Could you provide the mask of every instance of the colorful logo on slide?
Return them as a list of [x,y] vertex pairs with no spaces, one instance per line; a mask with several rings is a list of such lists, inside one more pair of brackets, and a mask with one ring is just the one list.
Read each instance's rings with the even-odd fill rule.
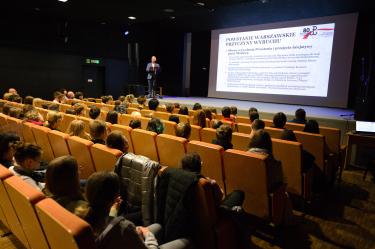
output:
[[320,36],[318,35],[325,36],[333,35],[334,28],[322,27],[321,28],[317,26],[312,26],[308,27],[304,27],[301,34],[303,37],[303,39],[308,39],[309,37]]

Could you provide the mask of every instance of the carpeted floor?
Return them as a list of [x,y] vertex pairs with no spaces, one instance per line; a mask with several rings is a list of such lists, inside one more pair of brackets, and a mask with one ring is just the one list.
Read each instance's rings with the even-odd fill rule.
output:
[[[362,180],[362,171],[350,170],[343,173],[343,182],[324,194],[319,195],[306,210],[305,212],[297,211],[295,213],[298,218],[297,226],[290,228],[284,228],[277,231],[273,231],[272,236],[268,236],[260,231],[254,232],[249,237],[251,248],[259,249],[278,248],[298,249],[311,248],[323,249],[324,248],[352,248],[365,249],[375,248],[375,184],[371,182],[369,178],[365,181]],[[19,242],[12,234],[0,237],[0,249],[6,249],[23,248]],[[0,236],[4,231],[4,227],[0,225]]]

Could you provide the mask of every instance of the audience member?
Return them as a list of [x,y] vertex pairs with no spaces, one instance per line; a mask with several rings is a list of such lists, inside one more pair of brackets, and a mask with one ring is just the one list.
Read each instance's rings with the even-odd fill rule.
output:
[[101,96],[101,99],[103,104],[107,104],[109,102],[111,98],[108,96]]
[[6,115],[9,115],[10,109],[12,106],[10,104],[6,103],[3,105],[2,113]]
[[254,107],[253,107],[249,108],[248,114],[249,113],[254,112],[258,112],[258,109]]
[[169,103],[167,104],[166,105],[166,111],[169,113],[173,113],[173,112],[175,108],[174,104]]
[[114,112],[115,111],[121,114],[126,114],[126,104],[123,103],[125,102],[118,100],[116,100],[114,104],[115,104],[114,108]]
[[320,132],[319,125],[317,121],[315,120],[310,120],[306,122],[305,126],[303,131],[306,132],[317,134],[321,133]]
[[112,124],[117,124],[118,122],[118,113],[115,111],[109,111],[107,114],[106,118],[106,122],[108,122]]
[[83,100],[83,96],[84,97],[82,92],[78,91],[76,92],[75,93],[75,98],[81,100]]
[[107,137],[107,130],[106,123],[102,121],[98,120],[94,120],[92,121],[91,121],[89,126],[90,130],[90,134],[91,140],[94,144],[95,143],[105,144],[105,141]]
[[75,115],[80,116],[85,116],[85,105],[81,104],[82,103],[78,103],[74,104],[73,108],[75,111]]
[[180,104],[176,102],[177,103],[172,104],[174,105],[174,108],[179,109],[180,109]]
[[75,95],[73,91],[68,91],[66,96],[68,100],[69,99],[74,99],[75,97]]
[[57,111],[58,112],[60,107],[59,104],[53,103],[47,106],[49,107],[46,109],[53,111]]
[[44,124],[44,126],[50,128],[52,130],[58,130],[58,128],[62,120],[62,116],[61,114],[57,112],[49,111],[46,118],[47,120]]
[[231,115],[231,111],[230,107],[226,106],[225,105],[222,109],[222,114],[223,118],[222,119],[223,121],[227,121],[232,123],[233,121],[230,116]]
[[133,129],[141,128],[141,121],[138,119],[132,119],[129,124],[129,126]]
[[156,111],[156,110],[159,105],[159,101],[157,99],[153,98],[149,100],[148,104],[149,110],[151,110]]
[[232,138],[232,128],[228,125],[224,124],[217,128],[216,131],[216,139],[213,140],[212,143],[215,144],[222,146],[224,149],[225,150],[234,148],[231,142]]
[[295,113],[295,117],[294,119],[289,121],[290,122],[304,124],[306,123],[306,113],[304,109],[300,108],[298,109],[297,109]]
[[87,140],[91,140],[91,138],[89,134],[85,132],[85,123],[81,120],[73,120],[70,124],[67,133],[71,136],[76,136]]
[[23,112],[21,108],[15,107],[11,107],[9,111],[9,116],[14,118],[21,119],[23,118]]
[[251,112],[249,113],[250,125],[252,123],[257,119],[259,119],[259,113],[257,112]]
[[136,111],[133,111],[131,114],[131,119],[134,120],[141,120],[141,116],[142,117],[140,112]]
[[180,123],[179,116],[175,115],[173,115],[169,116],[169,119],[167,120],[175,122],[176,124]]
[[203,110],[197,110],[194,114],[192,123],[193,125],[197,125],[201,127],[201,128],[205,128],[206,126],[206,118],[205,114]]
[[96,106],[92,106],[90,109],[89,113],[89,117],[94,120],[98,118],[99,117],[101,112],[100,108],[99,108]]
[[189,123],[178,123],[176,129],[175,133],[177,137],[181,137],[185,138],[189,140],[189,138],[191,134],[191,127]]
[[8,91],[8,93],[15,95],[18,95],[18,93],[16,89],[14,88],[9,88]]
[[76,113],[74,109],[72,108],[67,108],[65,111],[66,114],[76,115]]
[[231,112],[230,117],[233,121],[235,121],[237,116],[237,107],[235,106],[231,106],[230,108]]
[[56,91],[55,93],[54,91],[53,98],[54,96],[53,103],[64,103],[65,101],[65,95],[63,93]]
[[284,129],[287,119],[286,115],[284,113],[280,112],[279,112],[275,114],[273,118],[273,125],[275,128]]
[[202,107],[200,103],[195,103],[193,106],[192,110],[202,110]]
[[36,125],[42,126],[44,123],[44,121],[41,116],[36,110],[34,110],[27,112],[25,115],[25,121],[28,122],[32,123]]
[[203,109],[204,114],[205,112],[205,117],[209,119],[211,121],[213,118],[212,113],[210,109],[206,108],[207,109]]
[[220,120],[216,120],[215,118],[212,122],[211,128],[216,129],[220,127],[222,124],[223,126],[223,122]]
[[142,95],[137,98],[137,102],[139,106],[138,108],[140,109],[144,109],[146,104],[147,98],[143,95]]
[[181,106],[178,114],[185,115],[189,115],[189,112],[187,107],[185,106]]
[[17,146],[21,141],[20,137],[17,134],[13,133],[7,133],[3,132],[5,133],[0,133],[0,164],[8,168],[14,164],[13,158],[16,151]]
[[24,104],[33,105],[34,98],[31,96],[26,96],[24,99]]
[[128,105],[134,102],[135,96],[132,94],[128,94],[130,95],[126,95],[125,100],[125,104]]
[[126,154],[128,151],[129,146],[128,141],[124,135],[119,131],[112,131],[108,136],[106,140],[106,145],[110,148],[117,149],[121,151]]
[[162,134],[164,130],[164,128],[163,124],[160,120],[159,118],[153,118],[148,122],[147,129],[149,131],[156,132],[158,134]]

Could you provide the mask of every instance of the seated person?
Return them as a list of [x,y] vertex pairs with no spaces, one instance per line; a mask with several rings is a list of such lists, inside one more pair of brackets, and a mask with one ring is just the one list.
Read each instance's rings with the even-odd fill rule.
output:
[[25,114],[25,121],[28,122],[32,123],[36,125],[42,126],[44,124],[44,120],[42,119],[40,114],[35,110],[31,111],[30,111]]
[[200,128],[205,128],[206,126],[206,118],[205,114],[203,110],[197,110],[194,114],[192,124],[195,125],[202,127]]
[[44,126],[50,128],[52,130],[58,130],[58,128],[62,120],[62,115],[60,113],[52,111],[48,111],[46,119],[48,120],[44,123]]
[[223,150],[231,149],[233,148],[233,144],[231,143],[232,137],[232,128],[228,125],[224,124],[222,125],[216,129],[216,139],[213,140],[212,143],[215,144],[222,146],[225,149]]
[[189,115],[189,112],[187,107],[185,106],[181,106],[181,107],[178,114],[185,115]]
[[133,94],[129,94],[125,96],[125,100],[124,101],[127,106],[134,102],[135,96]]
[[67,108],[65,111],[66,114],[76,115],[76,110],[75,112],[74,108]]
[[250,124],[251,124],[257,119],[259,119],[259,113],[257,112],[253,112],[255,111],[249,113]]
[[54,98],[52,102],[57,103],[65,103],[65,95],[62,93],[58,91],[54,92],[53,96]]
[[287,119],[286,115],[284,113],[280,112],[278,113],[276,113],[273,118],[273,127],[275,128],[284,129]]
[[174,108],[179,109],[180,109],[180,104],[176,102],[177,103],[173,103],[174,107]]
[[176,131],[175,132],[177,137],[182,137],[187,139],[188,141],[191,134],[191,127],[189,123],[178,123],[176,129]]
[[75,97],[75,95],[73,91],[68,91],[66,97],[67,95],[67,99],[74,99]]
[[81,100],[83,100],[83,92],[78,91],[76,92],[75,93],[75,98]]
[[107,147],[120,150],[121,151],[126,154],[128,151],[129,146],[128,141],[124,135],[119,131],[112,131],[108,136],[106,140],[106,143]]
[[131,114],[131,119],[134,120],[141,120],[141,116],[142,117],[140,112],[136,111],[133,111]]
[[154,99],[150,99],[148,103],[149,110],[151,110],[156,111],[156,110],[159,105],[159,101],[157,99],[153,98]]
[[175,115],[171,115],[168,120],[176,123],[176,124],[180,123],[179,118],[179,116]]
[[213,117],[212,113],[210,109],[203,109],[203,112],[205,113],[206,119],[207,117],[210,121],[214,118]]
[[31,144],[25,143],[27,144],[19,144],[14,155],[15,161],[15,165],[8,168],[14,175],[19,176],[23,180],[32,186],[41,191],[45,186],[43,182],[43,177],[35,172],[40,168],[40,163],[42,154],[42,150],[39,146]]
[[230,107],[231,113],[230,117],[234,122],[236,120],[237,114],[237,107],[236,106],[232,106]]
[[45,187],[43,191],[47,196],[53,199],[69,211],[82,218],[86,217],[88,206],[88,204],[85,200],[82,193],[80,188],[79,167],[77,162],[75,158],[69,155],[56,158],[49,163],[47,168],[46,175]]
[[107,104],[109,102],[111,98],[108,96],[101,96],[102,103]]
[[106,118],[106,122],[108,122],[112,124],[117,124],[118,122],[118,113],[115,111],[109,111],[107,114]]
[[303,131],[305,132],[317,134],[320,134],[320,131],[318,122],[315,120],[310,120],[306,122],[305,126]]
[[135,120],[131,120],[129,124],[129,126],[133,129],[137,129],[137,128],[141,129],[142,128],[141,125],[141,121],[137,119]]
[[195,103],[193,106],[192,110],[202,110],[203,109],[200,103]]
[[230,116],[231,115],[231,111],[230,107],[226,106],[225,105],[222,109],[222,114],[223,118],[222,119],[223,121],[227,121],[231,123],[233,123],[233,121]]
[[101,111],[100,108],[96,107],[97,106],[93,106],[90,108],[89,115],[90,118],[95,120],[96,119],[100,116]]
[[85,116],[85,105],[84,105],[80,103],[75,103],[77,104],[74,104],[73,108],[75,112],[75,115],[80,116]]
[[21,141],[20,137],[17,134],[13,133],[0,133],[0,164],[1,164],[7,168],[11,167],[14,163],[14,155],[16,151],[17,146]]
[[21,119],[23,118],[23,112],[21,108],[15,107],[11,107],[9,111],[9,116],[14,118]]
[[258,112],[258,109],[254,107],[253,107],[249,108],[248,114],[249,113],[254,112]]
[[124,105],[122,101],[118,100],[116,100],[114,104],[115,104],[114,111],[115,111],[121,114],[126,114],[126,107],[125,103]]
[[57,111],[58,112],[60,108],[61,107],[57,104],[55,103],[53,103],[48,106],[48,110],[55,111]]
[[175,108],[174,104],[169,103],[167,104],[166,105],[166,111],[169,113],[173,113],[173,112]]
[[26,96],[24,99],[24,104],[31,105],[33,105],[34,98],[31,96]]
[[306,122],[306,113],[304,109],[300,108],[298,109],[297,109],[295,113],[295,117],[294,119],[289,121],[290,122],[302,124],[305,124]]
[[152,118],[148,123],[146,130],[150,131],[155,132],[158,134],[162,134],[164,130],[164,128],[163,124],[160,120],[159,118]]
[[142,95],[137,98],[137,102],[139,105],[138,109],[139,108],[140,109],[144,109],[146,104],[147,98],[143,95]]
[[91,121],[89,126],[90,130],[90,134],[91,140],[93,143],[97,143],[105,145],[105,141],[107,137],[107,127],[105,122],[103,121],[98,120],[94,120],[92,121]]
[[71,136],[76,136],[87,140],[91,140],[91,138],[89,134],[85,132],[85,123],[81,120],[74,120],[70,123],[67,133]]
[[211,125],[213,129],[217,129],[218,128],[222,125],[223,125],[223,122],[220,120],[215,120],[217,119],[213,120],[212,125]]
[[265,122],[263,120],[257,119],[255,121],[254,119],[254,123],[253,121],[251,125],[252,130],[250,134],[251,139],[252,138],[255,132],[261,129],[264,129],[265,127]]

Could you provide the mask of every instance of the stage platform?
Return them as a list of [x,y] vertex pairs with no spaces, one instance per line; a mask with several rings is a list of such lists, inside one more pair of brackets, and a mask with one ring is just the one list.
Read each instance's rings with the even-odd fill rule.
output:
[[[196,103],[200,103],[204,107],[212,107],[217,108],[218,112],[220,113],[222,106],[236,106],[238,109],[238,115],[244,116],[248,116],[248,110],[250,107],[254,107],[258,109],[261,118],[266,119],[272,119],[274,114],[278,112],[284,112],[287,116],[289,120],[294,118],[295,109],[301,108],[305,109],[308,119],[314,119],[318,121],[321,126],[325,126],[338,128],[342,130],[342,135],[344,135],[347,130],[352,130],[354,127],[354,120],[353,122],[354,111],[349,109],[337,108],[321,107],[285,104],[271,103],[225,99],[214,98],[194,97],[181,97],[165,96],[159,101],[162,103],[173,103],[177,102],[190,108]],[[339,116],[341,115],[349,115],[347,116]]]

